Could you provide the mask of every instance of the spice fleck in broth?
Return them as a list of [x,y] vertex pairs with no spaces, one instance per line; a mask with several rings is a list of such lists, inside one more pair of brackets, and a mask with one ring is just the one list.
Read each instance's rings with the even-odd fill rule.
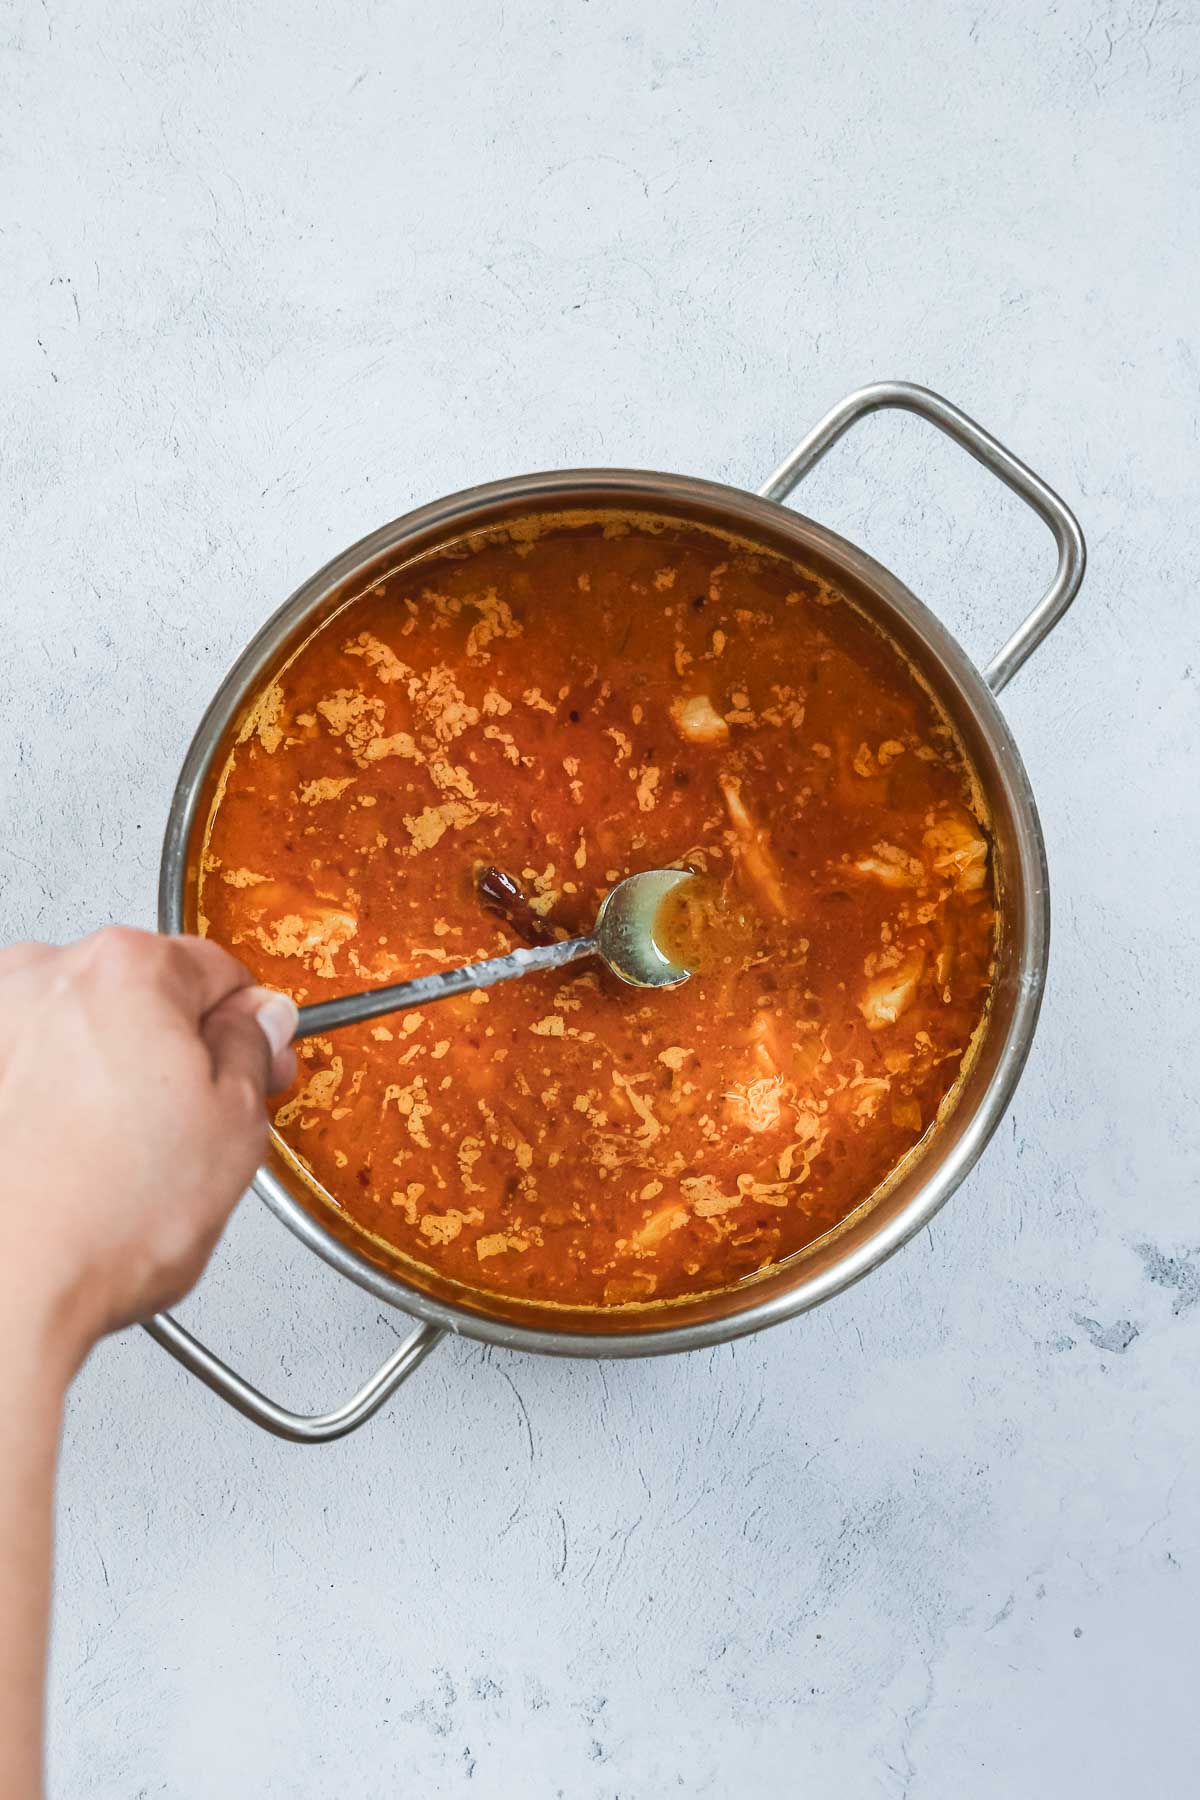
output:
[[697,872],[658,927],[698,973],[678,989],[642,993],[587,963],[302,1043],[299,1079],[274,1112],[275,1129],[321,1190],[352,1220],[408,1258],[477,1291],[575,1306],[667,1301],[749,1279],[820,1238],[865,1202],[938,1119],[985,1015],[995,924],[989,851],[964,755],[942,713],[891,644],[822,576],[693,525],[637,516],[582,521],[574,514],[460,544],[391,575],[341,609],[277,674],[228,758],[203,857],[200,925],[268,982],[307,1002],[492,956],[519,943],[588,932],[607,889],[633,871],[677,865]]

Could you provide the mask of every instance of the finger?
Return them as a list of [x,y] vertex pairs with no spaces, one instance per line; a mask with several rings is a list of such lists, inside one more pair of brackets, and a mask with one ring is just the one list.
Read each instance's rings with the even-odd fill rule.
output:
[[271,1066],[271,1048],[254,1018],[243,1010],[220,1006],[202,1021],[200,1029],[212,1060],[214,1085],[218,1101],[223,1152],[233,1165],[256,1163],[266,1124],[264,1104]]
[[235,1074],[244,1073],[247,1062],[261,1071],[265,1067],[263,1093],[275,1092],[289,1085],[295,1075],[295,1058],[291,1046],[298,1018],[296,1006],[287,995],[252,985],[228,997],[202,1021],[201,1029],[214,1059],[214,1073],[219,1083],[223,1076],[222,1052],[228,1044]]
[[170,937],[114,925],[103,929],[64,952],[93,979],[122,987],[127,1008],[139,989],[169,998],[190,1025],[199,1028],[212,1056],[214,1079],[223,1079],[223,1053],[228,1045],[233,1061],[230,1082],[238,1086],[240,1073],[257,1071],[258,1096],[290,1083],[295,1064],[287,1048],[296,1028],[296,1008],[287,996],[252,986],[252,975],[225,950],[208,940],[189,936]]
[[170,961],[170,975],[177,984],[181,1001],[197,1019],[204,1017],[230,996],[249,987],[253,980],[250,971],[226,950],[209,939],[192,936],[180,936],[164,939]]
[[164,994],[194,1024],[230,994],[250,984],[253,977],[232,955],[210,940],[189,936],[170,937],[123,926],[108,926],[84,939],[70,951],[73,962],[86,969],[90,977],[131,990],[140,986]]
[[54,947],[39,942],[20,942],[0,950],[0,978],[25,970],[43,962],[57,953]]

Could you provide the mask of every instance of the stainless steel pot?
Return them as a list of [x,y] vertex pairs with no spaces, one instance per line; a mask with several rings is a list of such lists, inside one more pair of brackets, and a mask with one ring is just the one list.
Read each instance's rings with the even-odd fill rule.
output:
[[[1076,519],[1044,482],[962,412],[931,391],[904,383],[880,383],[852,393],[821,420],[756,495],[694,478],[623,470],[589,470],[530,475],[468,490],[413,512],[356,544],[301,586],[251,642],[217,692],[188,751],[171,804],[161,860],[159,929],[178,933],[194,922],[198,846],[224,753],[260,689],[299,643],[370,576],[446,540],[518,515],[566,507],[632,507],[715,523],[830,570],[918,665],[953,719],[981,777],[990,807],[1000,919],[997,970],[988,1029],[953,1111],[942,1121],[924,1153],[881,1197],[779,1271],[722,1295],[615,1320],[602,1331],[554,1318],[554,1329],[538,1319],[538,1308],[428,1290],[375,1262],[299,1202],[296,1178],[275,1151],[254,1178],[254,1190],[300,1239],[341,1273],[418,1321],[411,1335],[351,1400],[315,1417],[294,1413],[261,1394],[167,1314],[146,1323],[151,1335],[224,1400],[263,1428],[293,1441],[322,1442],[346,1434],[371,1416],[448,1331],[518,1350],[591,1357],[661,1354],[707,1346],[777,1323],[825,1301],[880,1264],[932,1218],[974,1165],[1005,1112],[1027,1057],[1040,1008],[1048,956],[1049,902],[1043,838],[1024,768],[995,697],[1061,617],[1080,588],[1086,551]],[[1045,594],[981,674],[937,619],[889,572],[849,542],[780,504],[832,445],[858,420],[885,407],[905,409],[938,427],[1021,497],[1049,526],[1058,547],[1058,568]]]

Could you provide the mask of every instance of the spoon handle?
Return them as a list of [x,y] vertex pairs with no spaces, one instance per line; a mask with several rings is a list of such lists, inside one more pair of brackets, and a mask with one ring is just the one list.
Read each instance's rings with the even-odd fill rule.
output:
[[522,948],[484,961],[382,987],[300,1007],[295,1040],[355,1024],[389,1013],[407,1010],[443,998],[483,988],[541,970],[558,968],[596,953],[595,939],[590,935],[534,948]]

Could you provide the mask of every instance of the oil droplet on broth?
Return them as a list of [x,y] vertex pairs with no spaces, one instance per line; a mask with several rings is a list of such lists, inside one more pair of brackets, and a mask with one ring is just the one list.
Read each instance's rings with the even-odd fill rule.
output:
[[662,954],[693,973],[709,973],[731,960],[741,966],[751,952],[754,920],[744,904],[726,891],[725,884],[710,876],[697,876],[669,891],[658,905],[652,930],[653,939]]

